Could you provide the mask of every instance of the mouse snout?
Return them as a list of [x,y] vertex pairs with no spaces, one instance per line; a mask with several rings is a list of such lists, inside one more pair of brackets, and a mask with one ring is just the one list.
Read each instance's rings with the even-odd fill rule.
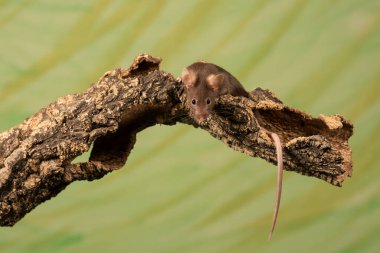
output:
[[206,120],[207,119],[209,115],[208,111],[204,110],[196,110],[194,114],[195,118],[198,122],[202,122]]

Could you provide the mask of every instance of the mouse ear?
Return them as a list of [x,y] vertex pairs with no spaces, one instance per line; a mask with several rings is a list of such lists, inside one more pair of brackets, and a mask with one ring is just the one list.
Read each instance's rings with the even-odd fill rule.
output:
[[224,76],[223,74],[219,74],[215,75],[216,74],[211,74],[207,77],[207,81],[208,83],[210,88],[215,91],[220,91],[223,86],[224,80]]
[[186,88],[193,87],[195,84],[195,75],[186,68],[184,69],[183,70],[181,76],[182,81],[184,84]]

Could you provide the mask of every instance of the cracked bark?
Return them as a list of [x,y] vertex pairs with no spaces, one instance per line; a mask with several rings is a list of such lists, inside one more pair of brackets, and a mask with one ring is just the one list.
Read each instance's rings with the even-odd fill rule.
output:
[[[277,133],[282,141],[284,156],[284,169],[324,180],[333,185],[340,186],[344,180],[352,174],[351,150],[348,144],[348,138],[354,133],[352,124],[339,115],[313,117],[300,110],[286,106],[269,91],[258,88],[251,92],[250,98],[225,96],[218,99],[215,111],[204,124],[199,125],[193,120],[185,103],[186,96],[180,79],[174,77],[170,74],[159,70],[160,59],[147,55],[139,55],[128,69],[118,68],[105,74],[85,92],[63,97],[39,111],[14,128],[0,134],[0,226],[12,226],[36,206],[55,196],[71,183],[80,180],[96,180],[113,171],[123,167],[136,141],[136,133],[156,124],[174,125],[179,122],[203,129],[232,148],[253,157],[260,157],[276,165],[275,148],[267,130]],[[72,162],[76,157],[89,150],[93,143],[89,162],[79,163]]]

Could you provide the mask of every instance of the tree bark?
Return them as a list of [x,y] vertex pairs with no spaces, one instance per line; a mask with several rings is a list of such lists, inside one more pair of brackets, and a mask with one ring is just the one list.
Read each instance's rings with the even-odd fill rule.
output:
[[[300,110],[286,106],[269,91],[258,88],[250,93],[250,98],[225,96],[219,98],[214,111],[209,119],[200,126],[195,122],[185,103],[186,97],[181,80],[159,69],[161,59],[147,55],[139,55],[128,69],[119,68],[104,74],[99,80],[83,93],[65,96],[44,108],[17,126],[0,134],[0,226],[12,226],[39,204],[55,196],[71,183],[78,180],[98,180],[108,173],[123,167],[136,141],[136,134],[148,127],[158,124],[173,125],[179,122],[201,128],[234,149],[253,157],[260,157],[276,165],[275,147],[267,131],[278,133],[283,145],[285,169],[324,180],[333,185],[340,186],[347,176],[351,176],[352,172],[351,150],[347,142],[353,131],[352,124],[339,115],[313,117]],[[93,145],[88,163],[72,163],[75,158],[90,149]]]

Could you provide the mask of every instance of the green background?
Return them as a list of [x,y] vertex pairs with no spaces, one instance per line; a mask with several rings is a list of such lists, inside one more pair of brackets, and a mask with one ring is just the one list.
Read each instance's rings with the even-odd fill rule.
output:
[[274,206],[276,186],[276,167],[257,158],[252,158],[233,151],[201,130],[184,125],[152,127],[139,134],[137,143],[125,167],[95,182],[76,182],[53,199],[39,206],[12,228],[0,228],[0,252],[206,252],[380,252],[380,184],[379,180],[380,118],[380,1],[340,0],[304,0],[216,1],[195,0],[125,1],[24,0],[10,1],[0,0],[0,131],[6,130],[61,96],[83,91],[107,71],[119,66],[128,67],[135,56],[144,52],[163,58],[161,68],[178,77],[183,67],[201,59],[221,65],[232,73],[250,90],[258,86],[271,89],[288,105],[301,109],[315,116],[319,114],[340,114],[353,122],[356,131],[350,141],[353,150],[354,176],[346,180],[342,188],[334,187],[322,181],[290,172],[284,172],[283,198],[276,231],[271,242],[267,241]]

